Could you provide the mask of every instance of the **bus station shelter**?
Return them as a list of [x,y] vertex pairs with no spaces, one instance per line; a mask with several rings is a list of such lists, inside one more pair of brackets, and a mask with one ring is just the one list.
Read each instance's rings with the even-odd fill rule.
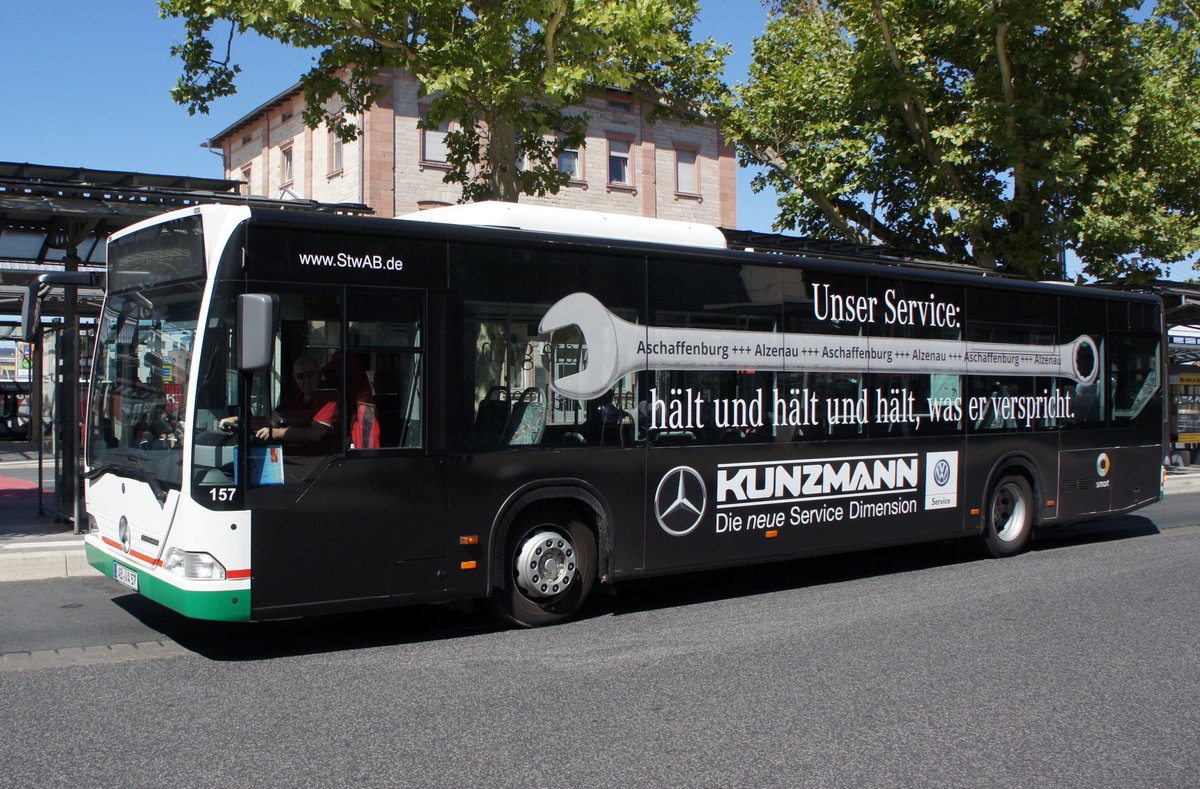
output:
[[1173,465],[1189,465],[1200,462],[1200,284],[1190,283],[1158,282],[1153,288],[1163,299],[1168,330],[1167,351],[1169,367],[1168,439],[1171,443],[1172,450],[1168,461]]
[[178,209],[212,203],[262,206],[286,210],[370,213],[370,208],[360,204],[322,204],[315,201],[246,196],[243,181],[8,162],[0,162],[0,342],[20,340],[18,328],[22,301],[45,273],[92,273],[95,286],[51,288],[41,299],[42,322],[21,356],[30,361],[28,379],[33,407],[29,433],[31,441],[40,436],[43,474],[49,469],[55,484],[53,500],[40,505],[61,520],[73,519],[79,530],[76,492],[80,468],[79,418],[70,416],[81,412],[92,336],[103,298],[106,238],[115,232],[150,217]]

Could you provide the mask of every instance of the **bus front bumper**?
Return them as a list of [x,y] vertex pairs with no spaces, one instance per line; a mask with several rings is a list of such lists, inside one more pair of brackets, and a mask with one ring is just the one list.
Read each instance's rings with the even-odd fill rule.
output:
[[164,572],[159,568],[149,569],[139,563],[126,561],[90,536],[84,540],[88,563],[109,578],[123,584],[128,589],[190,618],[215,621],[249,622],[251,613],[251,591],[248,583],[237,588],[229,588],[224,584],[221,590],[203,589],[204,582],[186,581]]

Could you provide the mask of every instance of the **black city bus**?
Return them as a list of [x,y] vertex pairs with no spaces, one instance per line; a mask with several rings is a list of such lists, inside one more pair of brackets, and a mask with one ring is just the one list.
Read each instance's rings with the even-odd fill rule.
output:
[[[1161,304],[1148,296],[858,261],[729,251],[715,228],[543,209],[524,221],[510,213],[465,227],[452,208],[428,221],[310,215],[210,206],[169,214],[121,231],[110,240],[108,285],[90,386],[86,452],[87,552],[95,568],[188,617],[244,621],[414,603],[484,598],[511,623],[538,626],[571,617],[598,583],[958,537],[973,538],[997,557],[1020,552],[1034,528],[1131,510],[1159,499],[1162,491],[1164,334]],[[539,221],[576,235],[512,228]]]

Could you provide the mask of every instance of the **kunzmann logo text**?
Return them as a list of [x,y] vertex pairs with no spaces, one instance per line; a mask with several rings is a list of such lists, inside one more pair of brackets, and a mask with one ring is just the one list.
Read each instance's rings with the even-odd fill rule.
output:
[[718,466],[716,485],[716,509],[723,509],[815,500],[873,496],[915,491],[918,483],[918,454],[901,454],[788,461],[777,463],[722,464]]

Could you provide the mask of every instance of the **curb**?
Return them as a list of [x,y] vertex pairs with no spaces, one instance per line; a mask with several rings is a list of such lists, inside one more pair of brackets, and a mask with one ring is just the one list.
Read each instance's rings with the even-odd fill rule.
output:
[[19,540],[0,541],[0,582],[45,580],[49,579],[83,577],[101,575],[87,562],[82,537],[68,540],[58,540],[63,547],[49,547],[46,542],[23,541]]
[[1165,493],[1169,495],[1181,493],[1190,493],[1200,491],[1200,474],[1195,473],[1177,474],[1172,475],[1169,471],[1165,483]]

